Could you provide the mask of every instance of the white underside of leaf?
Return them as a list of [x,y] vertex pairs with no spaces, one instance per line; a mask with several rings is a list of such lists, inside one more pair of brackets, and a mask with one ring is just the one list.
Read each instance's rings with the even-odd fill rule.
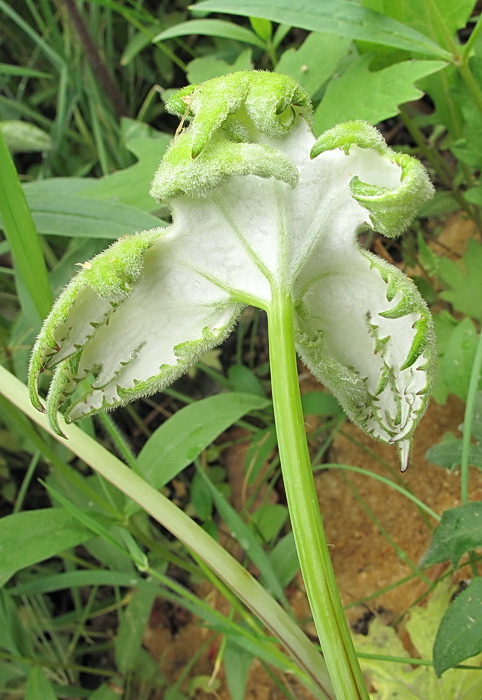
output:
[[96,324],[102,324],[112,309],[110,302],[100,298],[90,287],[84,286],[77,292],[73,305],[69,308],[68,315],[64,322],[57,326],[52,334],[54,339],[58,344],[59,350],[53,358],[55,365],[75,352],[77,347],[83,347],[95,333]]
[[158,376],[163,368],[176,367],[183,359],[183,344],[195,343],[194,355],[216,345],[224,339],[227,328],[231,328],[240,306],[231,302],[227,294],[185,265],[177,263],[174,251],[177,247],[176,239],[168,234],[158,240],[146,254],[144,274],[129,297],[112,311],[106,324],[98,328],[94,338],[84,348],[78,370],[79,378],[95,372],[92,393],[69,413],[72,419],[106,404],[110,405],[122,400],[118,389],[131,389]]
[[[324,273],[322,265],[317,280],[304,292],[303,301],[308,319],[299,321],[300,331],[311,338],[319,338],[325,354],[356,374],[365,392],[346,405],[333,375],[333,367],[322,363],[305,348],[300,350],[314,373],[340,397],[350,415],[375,437],[391,442],[399,441],[412,432],[414,420],[424,405],[423,393],[427,385],[427,375],[420,369],[428,359],[422,354],[412,366],[404,370],[400,370],[408,355],[415,336],[413,325],[421,315],[412,312],[398,319],[386,319],[378,314],[396,306],[400,298],[398,293],[390,303],[386,298],[387,285],[374,267],[370,268],[369,260],[353,254],[347,257],[348,268],[328,269]],[[380,381],[385,371],[387,379],[385,387],[380,391]],[[376,339],[388,339],[377,349]],[[352,387],[346,386],[348,396]]]
[[[349,415],[368,432],[388,442],[400,442],[409,437],[425,402],[424,395],[428,381],[423,367],[428,359],[423,352],[409,368],[401,370],[412,346],[423,304],[411,282],[395,270],[396,294],[388,301],[388,285],[377,266],[356,246],[356,232],[369,218],[368,211],[353,198],[350,183],[355,175],[363,182],[395,190],[400,186],[401,168],[376,151],[351,146],[348,156],[342,149],[322,153],[312,160],[309,154],[315,140],[306,123],[301,119],[289,134],[279,138],[259,135],[259,141],[282,151],[292,159],[299,171],[299,182],[295,188],[273,178],[234,175],[226,178],[209,196],[180,196],[173,201],[173,222],[144,254],[141,278],[115,307],[84,284],[69,307],[69,316],[52,333],[61,350],[52,359],[53,365],[82,349],[79,365],[72,370],[76,376],[67,377],[65,390],[86,376],[93,386],[69,412],[72,419],[106,406],[113,406],[166,385],[195,362],[200,353],[220,343],[232,327],[242,304],[254,304],[269,311],[273,288],[291,291],[298,314],[299,352],[315,375],[333,390]],[[378,314],[394,308],[405,294],[416,299],[414,311],[394,319],[386,319]],[[60,374],[54,396],[63,394]]]

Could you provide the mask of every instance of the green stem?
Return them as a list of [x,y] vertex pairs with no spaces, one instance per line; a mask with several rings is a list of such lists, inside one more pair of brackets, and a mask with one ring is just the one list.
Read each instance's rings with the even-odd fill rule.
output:
[[313,618],[336,695],[341,700],[369,699],[345,617],[331,562],[321,517],[306,438],[297,371],[293,317],[293,303],[290,294],[273,286],[273,298],[268,313],[268,328],[273,402],[280,458],[286,494],[300,565]]
[[479,384],[479,379],[482,366],[482,330],[479,337],[471,372],[468,391],[464,418],[463,429],[461,464],[461,501],[463,505],[469,503],[469,472],[470,450],[475,399]]
[[460,46],[459,44],[452,35],[438,6],[435,0],[424,0],[424,3],[433,28],[430,32],[431,36],[436,40],[433,29],[438,27],[445,44],[445,48],[451,52],[454,59],[458,58]]
[[455,64],[461,76],[465,83],[468,90],[472,97],[474,103],[477,107],[480,113],[482,113],[482,91],[478,81],[474,77],[469,66],[468,61],[462,61],[458,64]]
[[479,36],[482,31],[482,15],[479,15],[477,22],[470,35],[467,42],[463,48],[463,52],[462,54],[464,62],[468,61],[474,47]]
[[[434,26],[438,27],[445,42],[445,46],[452,54],[452,63],[459,72],[467,87],[477,108],[482,114],[482,90],[480,86],[473,76],[468,63],[469,57],[469,53],[473,46],[473,42],[469,40],[470,45],[469,49],[462,49],[458,41],[452,35],[443,16],[434,0],[424,0],[425,5],[432,20]],[[477,36],[481,30],[479,22],[476,27]]]
[[[481,330],[471,371],[464,417],[462,442],[461,465],[461,502],[463,506],[469,502],[469,473],[470,451],[475,404],[476,394],[478,389],[480,374],[482,366],[482,332]],[[472,573],[474,577],[478,576],[478,571],[475,552],[471,551],[469,554],[469,560]]]
[[[317,694],[321,693],[331,700],[333,696],[330,683],[323,660],[301,630],[288,615],[251,575],[198,525],[169,500],[76,426],[63,424],[62,429],[67,438],[67,442],[54,433],[49,424],[47,416],[35,410],[29,400],[27,387],[0,365],[0,392],[27,416],[69,449],[108,481],[140,505],[143,510],[165,527],[181,542],[196,553],[216,574],[258,617],[285,647],[304,672],[305,683]],[[355,700],[359,695],[344,696]]]

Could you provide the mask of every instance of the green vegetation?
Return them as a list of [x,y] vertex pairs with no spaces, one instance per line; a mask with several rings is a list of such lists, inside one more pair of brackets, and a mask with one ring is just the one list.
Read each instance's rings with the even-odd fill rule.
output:
[[[422,563],[412,567],[423,588],[420,604],[406,614],[415,659],[409,657],[394,629],[377,620],[363,639],[353,638],[371,695],[376,698],[404,690],[400,697],[481,698],[482,680],[478,668],[482,650],[481,503],[471,499],[470,468],[482,469],[481,303],[482,25],[474,0],[387,3],[382,0],[307,0],[297,6],[285,0],[264,5],[246,0],[210,0],[198,3],[28,0],[19,7],[0,0],[4,37],[0,62],[0,204],[1,248],[0,512],[0,694],[14,698],[203,698],[224,689],[235,700],[243,700],[254,658],[259,660],[279,697],[296,697],[293,679],[319,698],[366,697],[326,559],[304,555],[309,528],[325,553],[301,425],[316,419],[309,443],[315,468],[363,471],[356,465],[330,465],[330,446],[344,422],[344,411],[322,387],[298,400],[290,303],[294,302],[300,356],[335,395],[348,416],[376,438],[400,442],[403,465],[431,383],[432,310],[438,357],[432,395],[440,405],[454,394],[466,406],[460,433],[441,434],[427,454],[430,462],[460,474],[460,504],[439,514],[416,498],[395,474],[373,475],[415,503],[434,532]],[[201,265],[198,248],[188,258],[188,245],[210,214],[195,189],[201,168],[206,189],[219,186],[219,177],[250,173],[297,189],[290,159],[266,143],[308,118],[313,103],[313,166],[340,145],[344,159],[368,150],[403,174],[401,186],[388,190],[350,170],[351,199],[368,209],[358,264],[384,283],[386,308],[378,306],[362,327],[377,342],[377,360],[385,366],[375,393],[385,400],[383,419],[358,413],[356,401],[366,392],[366,407],[379,401],[346,352],[329,354],[309,321],[331,304],[340,321],[336,331],[357,349],[363,345],[357,325],[343,327],[346,303],[335,306],[336,295],[351,298],[348,275],[339,291],[312,276],[331,249],[282,252],[283,270],[291,270],[291,279],[253,253],[253,269],[238,271],[240,283],[215,278],[215,270],[229,271],[229,247],[209,249],[210,272],[202,281],[224,286],[230,305],[203,286],[202,338],[189,336],[180,311],[189,309],[187,268]],[[163,345],[174,313],[173,350],[179,362],[175,372],[163,358],[162,393],[139,399],[156,387],[136,384],[131,393],[121,383],[121,369],[95,393],[91,385],[100,374],[99,354],[82,360],[83,346],[110,309],[122,309],[144,273],[143,261],[173,229],[184,247],[169,247],[178,292],[169,296],[164,319],[157,321],[147,295],[132,313],[132,338],[113,334],[105,356],[127,350],[119,365],[128,373],[146,343]],[[146,628],[159,600],[163,610],[183,609],[205,628],[204,640],[174,678],[144,649]],[[289,587],[299,585],[295,540],[327,667],[292,612]],[[205,108],[195,91],[178,89],[240,71],[224,81],[235,92],[230,96],[212,81],[214,100],[231,104],[214,127],[197,116]],[[54,301],[77,269],[81,272],[64,292],[39,339],[30,365],[40,382],[33,402],[41,407],[57,354],[61,364],[49,396],[49,421],[29,403],[26,386],[32,348]],[[448,216],[459,212],[473,232],[458,256],[440,254],[439,233]],[[377,258],[381,237],[404,230],[418,209],[412,235],[383,249],[401,270],[413,269],[416,288],[396,267]],[[233,102],[241,80],[257,91],[252,69],[274,72],[259,75],[258,110]],[[231,447],[241,451],[243,498],[238,499],[224,456]],[[418,382],[404,432],[398,427],[409,388],[400,379],[409,370]],[[390,342],[406,351],[397,368],[391,367],[385,330],[392,322],[401,332]],[[251,144],[252,135],[270,116],[269,81],[282,95],[260,143]],[[236,208],[238,195],[223,185],[215,205],[228,216]],[[469,586],[453,598],[452,578],[462,564],[471,568]],[[64,425],[55,410],[65,402],[79,426]],[[342,358],[358,399],[342,387]],[[192,670],[209,653],[212,677]],[[425,165],[437,192],[432,199],[422,169],[413,156]],[[91,415],[99,406],[124,404],[115,413]],[[239,143],[249,146],[249,166],[237,159]],[[369,123],[344,130],[334,126],[355,120]],[[144,234],[121,240],[95,259],[113,240],[140,231]],[[378,125],[390,146],[388,150],[369,125]],[[300,482],[291,465],[299,462],[306,468]],[[349,210],[346,202],[336,205],[333,219]],[[65,361],[62,355],[69,343],[77,351]],[[302,203],[312,203],[315,195],[307,188]],[[164,291],[147,281],[157,300]],[[271,280],[267,294],[258,273]],[[183,170],[186,150],[194,157]],[[218,347],[239,319],[233,335]]]

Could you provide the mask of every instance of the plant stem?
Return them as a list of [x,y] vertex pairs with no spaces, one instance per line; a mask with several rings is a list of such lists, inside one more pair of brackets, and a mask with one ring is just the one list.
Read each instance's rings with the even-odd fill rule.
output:
[[482,15],[479,15],[477,22],[470,35],[467,42],[464,46],[462,56],[464,62],[468,61],[469,58],[482,30]]
[[268,329],[273,403],[280,458],[289,511],[301,569],[314,621],[337,698],[344,700],[368,699],[368,695],[346,620],[334,574],[321,518],[306,437],[301,402],[296,359],[293,317],[293,303],[289,293],[273,285],[272,289],[273,299],[268,311]]
[[478,81],[474,77],[470,68],[468,61],[461,61],[460,64],[455,64],[461,76],[465,83],[468,90],[472,97],[474,103],[477,107],[480,113],[482,114],[482,91]]
[[[467,87],[478,110],[482,113],[482,90],[472,73],[468,63],[470,50],[473,48],[473,42],[469,40],[470,45],[468,49],[462,49],[458,41],[451,33],[449,29],[442,13],[434,0],[423,0],[433,23],[440,31],[444,39],[445,46],[452,54],[452,62],[460,74]],[[476,28],[476,36],[481,31],[481,27],[478,22]]]
[[469,472],[470,450],[475,399],[479,384],[479,379],[482,366],[482,330],[479,337],[471,372],[464,416],[462,445],[461,462],[461,503],[464,505],[469,502]]
[[[301,630],[280,606],[246,570],[199,526],[175,505],[153,487],[136,474],[95,440],[86,435],[78,426],[62,424],[62,429],[68,439],[67,442],[54,433],[45,414],[38,412],[29,401],[27,387],[0,365],[0,392],[27,416],[79,457],[99,474],[142,507],[144,511],[169,530],[175,537],[198,555],[216,574],[258,617],[286,648],[302,670],[303,680],[316,696],[322,695],[330,700],[334,697],[323,660]],[[346,699],[355,700],[359,695],[346,695]]]

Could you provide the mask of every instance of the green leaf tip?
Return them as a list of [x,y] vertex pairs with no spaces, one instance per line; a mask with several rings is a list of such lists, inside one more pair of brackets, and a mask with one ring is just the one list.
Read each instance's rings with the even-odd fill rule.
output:
[[170,98],[166,105],[166,110],[182,118],[177,133],[154,178],[151,189],[152,196],[165,202],[182,194],[204,196],[222,182],[227,176],[236,174],[243,175],[251,174],[266,178],[274,177],[294,187],[299,176],[292,162],[272,143],[262,143],[262,137],[280,138],[289,132],[299,116],[309,121],[312,113],[311,103],[306,92],[289,76],[258,71],[241,71],[209,80],[202,84],[187,86]]
[[347,155],[349,153],[351,146],[374,150],[383,155],[390,151],[380,132],[366,122],[362,121],[353,121],[340,124],[326,131],[317,139],[310,152],[310,157],[314,158],[324,152],[338,148],[342,148]]
[[379,131],[364,121],[352,121],[335,127],[323,133],[317,140],[311,151],[310,157],[314,158],[327,151],[340,148],[348,155],[353,148],[369,149],[378,153],[400,168],[400,180],[396,187],[389,187],[374,183],[366,183],[356,176],[352,178],[350,185],[354,198],[367,209],[370,215],[368,223],[372,228],[389,237],[395,237],[401,234],[410,224],[424,202],[433,197],[434,189],[424,168],[419,161],[405,154],[396,153],[388,147]]

